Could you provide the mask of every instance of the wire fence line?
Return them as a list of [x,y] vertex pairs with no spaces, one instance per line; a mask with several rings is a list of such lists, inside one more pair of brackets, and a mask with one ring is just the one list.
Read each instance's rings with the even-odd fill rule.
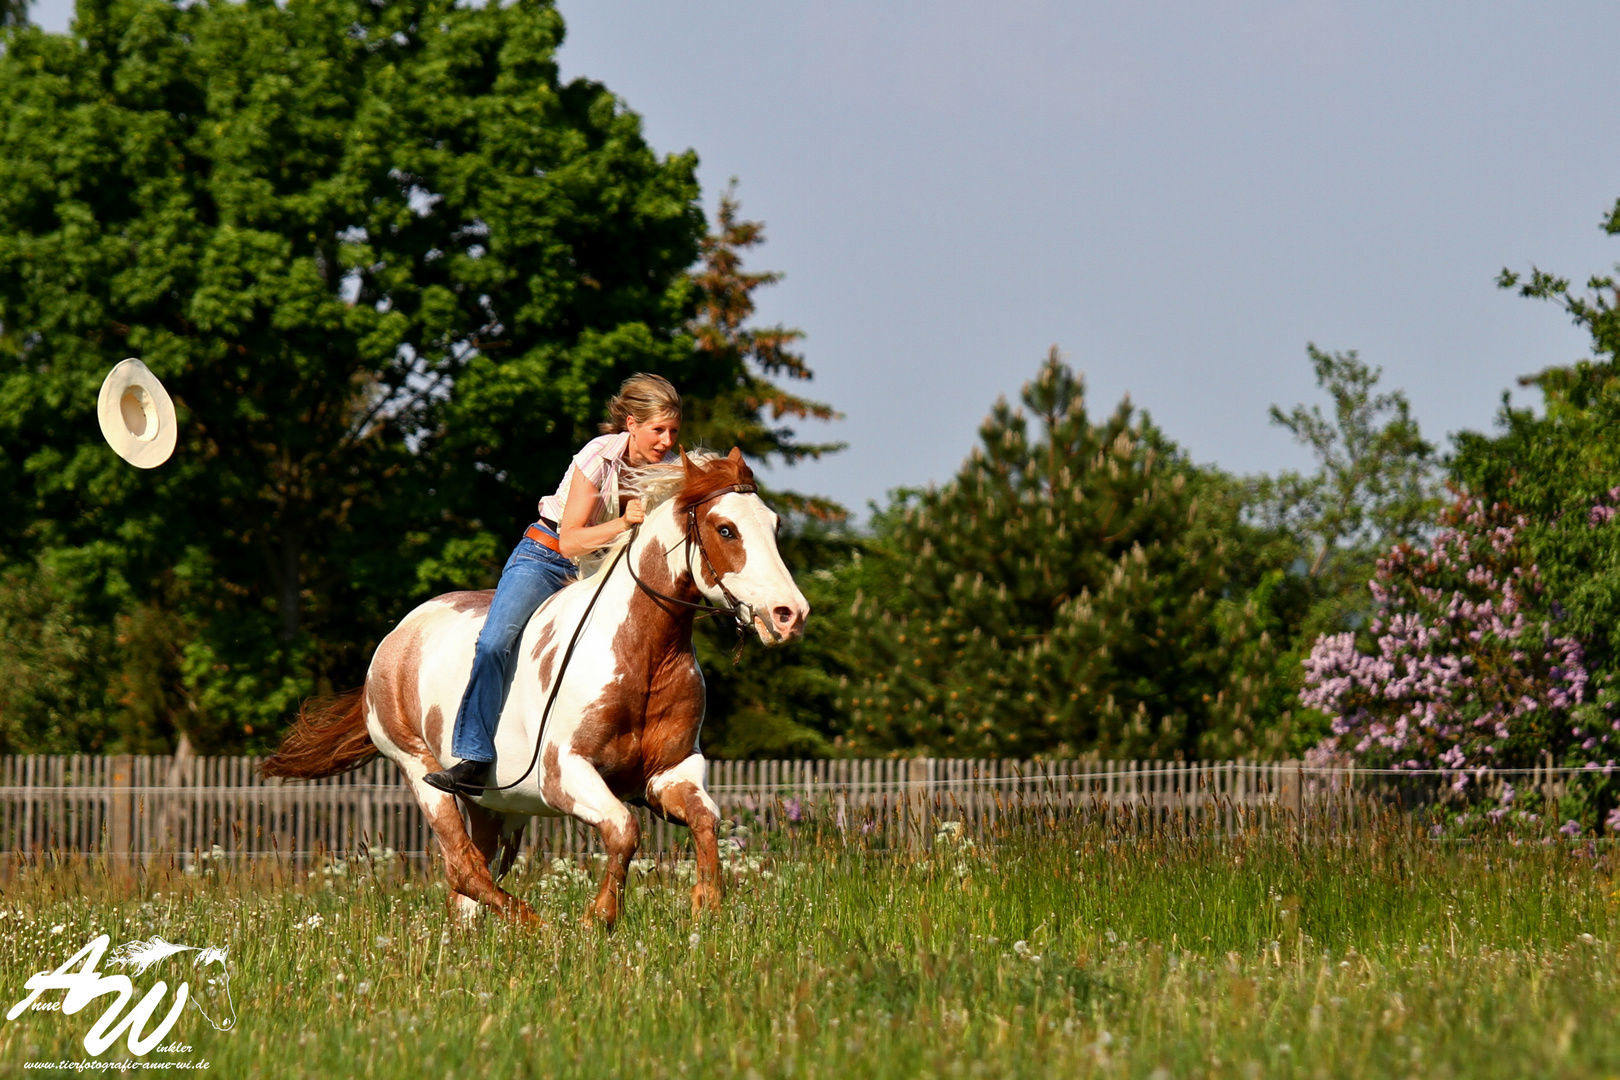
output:
[[[1112,819],[1235,828],[1266,821],[1348,828],[1372,805],[1422,805],[1446,798],[1457,782],[1457,772],[1310,768],[1298,761],[1184,762],[909,758],[709,762],[708,788],[728,818],[775,836],[813,829],[834,830],[876,847],[924,849],[938,824],[951,819],[980,831],[1011,815],[1103,814]],[[171,858],[190,868],[200,860],[275,858],[305,863],[333,852],[389,851],[420,860],[434,853],[433,836],[399,768],[381,758],[339,778],[291,783],[260,777],[256,757],[89,755],[0,756],[0,852],[27,857],[51,853],[96,856],[125,861]],[[1468,774],[1472,790],[1497,796],[1510,782],[1518,792],[1554,801],[1568,794],[1570,781],[1586,771],[1547,764],[1531,769]],[[530,856],[576,856],[599,850],[595,831],[569,818],[542,816],[528,825],[523,847]],[[645,853],[670,856],[686,847],[687,831],[639,810]]]

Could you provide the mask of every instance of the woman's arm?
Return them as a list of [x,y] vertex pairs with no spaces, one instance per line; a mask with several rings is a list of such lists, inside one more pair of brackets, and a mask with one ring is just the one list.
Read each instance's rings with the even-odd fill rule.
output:
[[600,496],[599,491],[576,466],[572,466],[573,474],[569,487],[569,493],[558,528],[560,549],[564,556],[576,559],[587,552],[609,545],[621,534],[645,519],[641,499],[630,499],[624,515],[595,526],[587,527],[584,523],[589,520],[593,508]]

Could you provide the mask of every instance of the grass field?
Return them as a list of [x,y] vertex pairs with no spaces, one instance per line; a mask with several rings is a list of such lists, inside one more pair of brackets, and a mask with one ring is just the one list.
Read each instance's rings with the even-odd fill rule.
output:
[[[591,889],[577,867],[529,864],[507,879],[549,922],[528,932],[486,917],[467,927],[450,921],[436,879],[358,860],[285,881],[272,869],[153,874],[124,882],[89,869],[37,868],[9,879],[0,898],[0,986],[8,1009],[32,972],[59,965],[96,933],[228,947],[238,1029],[219,1034],[190,1009],[170,1034],[193,1051],[146,1060],[208,1060],[212,1076],[919,1077],[923,1076],[1344,1077],[1620,1076],[1620,975],[1613,857],[1597,847],[1500,839],[1444,844],[1389,821],[1347,840],[1295,843],[1287,836],[1128,837],[1097,826],[1031,830],[973,844],[944,833],[932,851],[914,858],[808,841],[790,855],[735,859],[724,914],[692,920],[680,864],[634,873],[626,918],[609,934],[575,924]],[[0,1026],[0,1067],[21,1074],[23,1061],[86,1058],[81,1042],[102,1003],[72,1017],[33,1011]],[[128,1058],[121,1040],[102,1060]]]

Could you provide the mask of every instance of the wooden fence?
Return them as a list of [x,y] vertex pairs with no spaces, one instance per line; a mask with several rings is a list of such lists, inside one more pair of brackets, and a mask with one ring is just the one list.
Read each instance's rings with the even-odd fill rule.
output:
[[[1349,823],[1369,796],[1413,804],[1432,801],[1442,785],[1407,774],[1308,769],[1299,762],[1131,762],[938,759],[709,762],[708,786],[726,816],[764,830],[789,831],[812,824],[862,838],[874,847],[925,848],[938,822],[956,819],[978,832],[1011,812],[1088,810],[1106,815],[1222,824],[1229,829],[1257,819]],[[383,758],[331,780],[285,783],[259,777],[256,758],[59,755],[0,756],[0,853],[72,852],[129,860],[172,856],[188,866],[200,857],[307,859],[322,852],[388,849],[419,860],[432,853],[432,835],[397,767]],[[536,818],[524,836],[531,854],[578,854],[596,849],[595,833],[569,818]],[[642,813],[644,853],[669,855],[686,845],[686,831]],[[1571,771],[1548,766],[1510,778],[1522,790],[1554,799],[1564,796]],[[1507,773],[1473,780],[1501,787]]]

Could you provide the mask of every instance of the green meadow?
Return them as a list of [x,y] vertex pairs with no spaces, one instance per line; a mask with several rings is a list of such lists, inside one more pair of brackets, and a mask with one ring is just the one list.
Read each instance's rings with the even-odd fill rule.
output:
[[[143,1061],[208,1062],[210,1075],[288,1077],[924,1077],[928,1076],[1311,1077],[1539,1077],[1620,1075],[1620,976],[1613,855],[1603,847],[1497,837],[1442,843],[1392,817],[1347,837],[1300,841],[1287,832],[1138,836],[1097,824],[1036,828],[974,841],[947,826],[926,853],[894,854],[828,840],[801,842],[782,855],[738,850],[730,860],[724,913],[693,919],[688,902],[689,863],[641,861],[633,870],[626,916],[612,932],[578,925],[595,873],[590,861],[526,861],[504,884],[533,903],[547,924],[528,931],[486,916],[466,924],[447,915],[442,881],[389,856],[330,861],[315,871],[263,865],[241,871],[218,859],[196,874],[151,867],[136,878],[52,860],[13,868],[0,897],[0,983],[9,1009],[31,973],[60,964],[96,934],[228,947],[235,1030],[217,1032],[190,1006],[168,1037],[192,1052],[148,1055]],[[34,1010],[0,1026],[0,1068],[21,1074],[27,1061],[88,1059],[81,1041],[110,996],[74,1016]],[[128,1060],[122,1039],[98,1061]],[[136,977],[138,994],[159,976]]]

